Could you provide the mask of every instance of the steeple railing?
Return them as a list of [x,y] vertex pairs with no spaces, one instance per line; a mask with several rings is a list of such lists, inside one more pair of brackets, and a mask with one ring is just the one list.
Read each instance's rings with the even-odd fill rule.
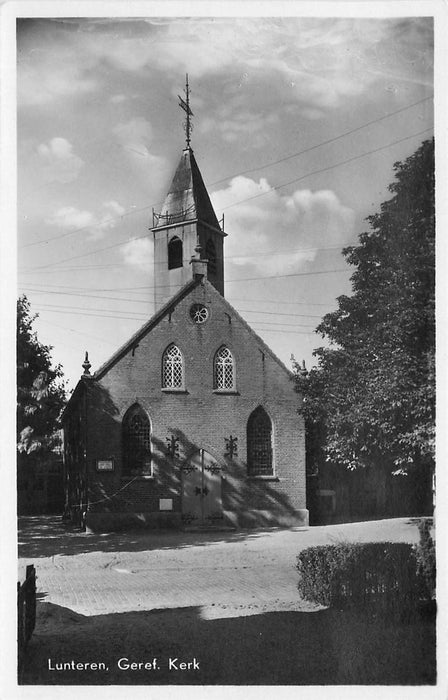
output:
[[[157,213],[154,209],[152,210],[153,228],[161,227],[171,225],[196,219],[196,209],[195,205],[191,205],[189,208],[172,213],[168,212]],[[221,230],[224,231],[224,213],[222,218],[218,223]]]
[[153,218],[153,228],[170,225],[185,221],[191,220],[196,218],[195,205],[193,205],[188,208],[177,212],[172,212],[158,213],[153,210],[152,212]]

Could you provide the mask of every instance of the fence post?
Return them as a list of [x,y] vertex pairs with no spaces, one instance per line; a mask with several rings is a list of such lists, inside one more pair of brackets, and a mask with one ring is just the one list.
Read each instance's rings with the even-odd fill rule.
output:
[[36,617],[36,574],[34,565],[28,565],[26,568],[26,577],[24,583],[17,582],[17,633],[18,655],[18,670],[20,674],[22,666],[24,652],[28,642],[31,637],[35,627]]

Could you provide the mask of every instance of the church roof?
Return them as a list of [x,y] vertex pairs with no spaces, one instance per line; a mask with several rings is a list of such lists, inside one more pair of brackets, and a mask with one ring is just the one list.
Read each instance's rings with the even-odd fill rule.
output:
[[189,294],[191,290],[199,284],[207,285],[209,293],[216,295],[217,299],[222,304],[227,307],[233,316],[238,319],[249,332],[263,350],[267,354],[291,377],[292,373],[265,342],[250,326],[245,320],[224,297],[219,294],[208,280],[199,281],[194,279],[186,284],[139,329],[134,335],[111,356],[92,376],[93,379],[98,380],[118,361],[128,352],[139,343],[139,342],[152,328],[156,326],[163,317],[170,312],[179,301]]
[[219,224],[198,166],[191,148],[187,147],[183,152],[160,214],[155,214],[154,228],[170,225],[175,223],[197,219],[222,232]]

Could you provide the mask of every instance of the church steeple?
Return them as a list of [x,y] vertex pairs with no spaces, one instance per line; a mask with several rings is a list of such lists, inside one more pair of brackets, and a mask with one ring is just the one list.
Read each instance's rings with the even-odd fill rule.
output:
[[224,292],[224,275],[223,240],[226,235],[219,224],[190,144],[191,132],[188,77],[187,75],[186,101],[180,98],[180,105],[187,115],[185,126],[187,145],[183,152],[160,214],[153,211],[154,259],[154,271],[155,305],[157,309],[184,284],[192,278],[192,267],[189,263],[192,258],[197,258],[197,248],[199,246],[201,258],[207,260],[207,278],[223,296]]

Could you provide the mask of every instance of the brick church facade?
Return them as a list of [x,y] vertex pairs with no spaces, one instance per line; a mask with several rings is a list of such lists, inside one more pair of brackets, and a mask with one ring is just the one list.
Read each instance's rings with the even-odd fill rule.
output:
[[157,528],[231,525],[236,527],[291,526],[307,524],[304,421],[297,411],[300,401],[290,372],[224,297],[224,233],[216,217],[188,140],[161,212],[153,215],[155,315],[92,375],[87,357],[83,374],[63,413],[66,487],[66,514],[92,530],[104,531],[140,525]]

